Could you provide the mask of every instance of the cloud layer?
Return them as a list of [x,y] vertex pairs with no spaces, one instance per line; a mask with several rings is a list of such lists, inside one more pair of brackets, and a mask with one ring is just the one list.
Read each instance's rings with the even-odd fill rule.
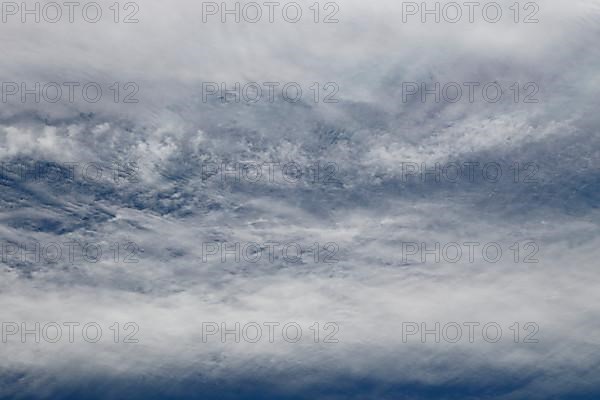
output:
[[[95,323],[103,328],[102,341],[90,344],[77,333],[72,344],[64,334],[56,344],[8,334],[0,347],[1,398],[309,398],[504,399],[595,398],[600,391],[598,293],[600,161],[598,47],[600,1],[539,1],[538,23],[520,23],[534,8],[521,8],[517,24],[509,1],[497,1],[505,14],[499,23],[490,23],[475,13],[475,23],[422,22],[418,14],[403,21],[403,2],[338,1],[337,24],[315,23],[307,2],[301,22],[221,23],[219,15],[204,17],[201,1],[139,2],[138,24],[114,23],[111,2],[99,2],[104,12],[101,22],[21,23],[19,13],[0,24],[3,40],[0,64],[4,96],[12,83],[31,89],[54,81],[63,87],[63,98],[54,103],[19,93],[6,97],[0,112],[0,238],[3,253],[0,286],[3,334],[11,324]],[[304,90],[301,101],[222,101],[222,93],[207,95],[207,82],[232,88],[254,82],[295,83]],[[253,343],[216,334],[203,341],[208,323],[244,326],[253,322],[263,326],[263,340]],[[420,93],[436,84],[479,82],[472,102],[466,94],[456,103]],[[463,338],[455,343],[418,333],[406,337],[407,322],[428,329],[454,322],[463,327]],[[220,246],[258,244],[263,257],[250,263],[258,248],[221,259]],[[287,323],[297,323],[304,332],[297,344],[286,341],[279,330]],[[80,89],[92,81],[103,89],[101,101],[88,102]],[[502,327],[502,339],[492,344],[480,329],[490,322]],[[502,99],[493,103],[480,91],[487,83],[503,89]],[[76,251],[71,259],[67,243],[92,244],[103,254]],[[295,244],[289,253],[268,257],[269,243]],[[123,343],[126,322],[136,323],[135,343]],[[31,251],[35,242],[52,253],[59,246],[61,257]],[[64,82],[77,82],[74,101],[68,100]],[[268,322],[279,323],[273,343],[266,338]],[[464,323],[479,323],[471,343]],[[322,101],[335,88],[336,104]],[[479,242],[471,261],[468,243]],[[336,344],[323,341],[335,329]],[[453,263],[454,252],[458,244],[463,256]],[[321,4],[320,19],[332,11]],[[136,104],[121,101],[133,92]],[[248,171],[260,166],[260,180]],[[457,178],[449,168],[463,166]],[[121,337],[114,344],[114,322]],[[535,343],[523,340],[534,331]],[[313,84],[319,83],[318,104]],[[133,9],[121,9],[120,19]]]

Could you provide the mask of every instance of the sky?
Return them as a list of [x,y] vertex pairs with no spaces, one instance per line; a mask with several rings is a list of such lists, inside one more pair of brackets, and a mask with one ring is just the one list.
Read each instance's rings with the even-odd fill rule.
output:
[[600,96],[600,0],[566,0],[455,2],[441,1],[201,2],[188,0],[117,2],[27,2],[0,3],[0,276],[0,399],[597,399],[600,395],[600,271],[600,211]]

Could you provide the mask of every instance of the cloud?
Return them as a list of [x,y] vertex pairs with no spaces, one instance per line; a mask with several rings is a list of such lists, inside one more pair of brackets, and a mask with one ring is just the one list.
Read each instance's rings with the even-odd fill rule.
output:
[[[0,69],[4,90],[57,82],[64,90],[60,102],[34,101],[35,95],[10,94],[0,112],[0,181],[1,301],[4,323],[33,326],[64,322],[97,323],[104,331],[99,344],[83,340],[33,343],[33,334],[22,344],[18,333],[1,345],[2,398],[68,398],[85,394],[92,398],[187,398],[202,392],[206,398],[491,398],[506,399],[592,396],[598,392],[597,341],[598,175],[597,22],[600,10],[598,1],[539,2],[538,24],[514,23],[509,1],[497,1],[506,14],[501,22],[421,23],[418,15],[402,22],[402,3],[387,0],[373,4],[353,0],[339,2],[338,24],[315,24],[307,4],[302,22],[221,23],[217,15],[202,23],[202,2],[139,3],[138,24],[113,23],[110,2],[99,2],[105,13],[101,22],[20,23],[13,15],[0,28],[5,41]],[[303,89],[302,101],[223,102],[218,93],[205,98],[206,82],[233,88],[253,82],[295,82]],[[218,333],[205,343],[206,322],[231,326],[261,324],[266,340],[268,322],[297,323],[304,331],[299,343],[290,343],[277,331],[277,341],[221,341]],[[458,343],[406,334],[406,322],[430,329],[437,323],[463,326],[463,337]],[[465,93],[456,103],[425,93],[437,84],[478,82],[472,102]],[[500,325],[503,339],[493,344],[478,330],[472,343],[467,338],[469,322]],[[478,163],[473,177],[447,178],[443,167]],[[92,103],[80,89],[92,82],[103,89],[100,101]],[[481,90],[487,83],[502,87],[504,96],[494,103]],[[248,262],[249,253],[232,253],[236,243],[263,252],[259,261]],[[501,260],[492,263],[482,249],[488,243],[502,248]],[[122,343],[128,322],[136,323],[138,343]],[[463,252],[458,262],[449,262],[448,244],[457,244]],[[270,259],[268,252],[272,243],[294,246]],[[323,343],[328,322],[340,343]],[[261,179],[248,179],[247,166],[261,166]],[[498,180],[482,173],[482,166],[500,167]],[[45,250],[62,249],[61,257],[33,251],[36,242]],[[77,82],[74,101],[68,100],[65,82]],[[39,165],[61,177],[55,181],[37,171]],[[337,103],[322,102],[332,89],[335,82]],[[466,243],[479,242],[471,262]],[[68,252],[72,243],[79,243],[73,259]],[[535,330],[536,343],[522,342]],[[299,165],[300,176],[284,168]],[[408,82],[419,90],[407,96]],[[81,252],[91,243],[96,253]],[[124,104],[129,94],[139,101]],[[22,245],[30,252],[14,253]]]

